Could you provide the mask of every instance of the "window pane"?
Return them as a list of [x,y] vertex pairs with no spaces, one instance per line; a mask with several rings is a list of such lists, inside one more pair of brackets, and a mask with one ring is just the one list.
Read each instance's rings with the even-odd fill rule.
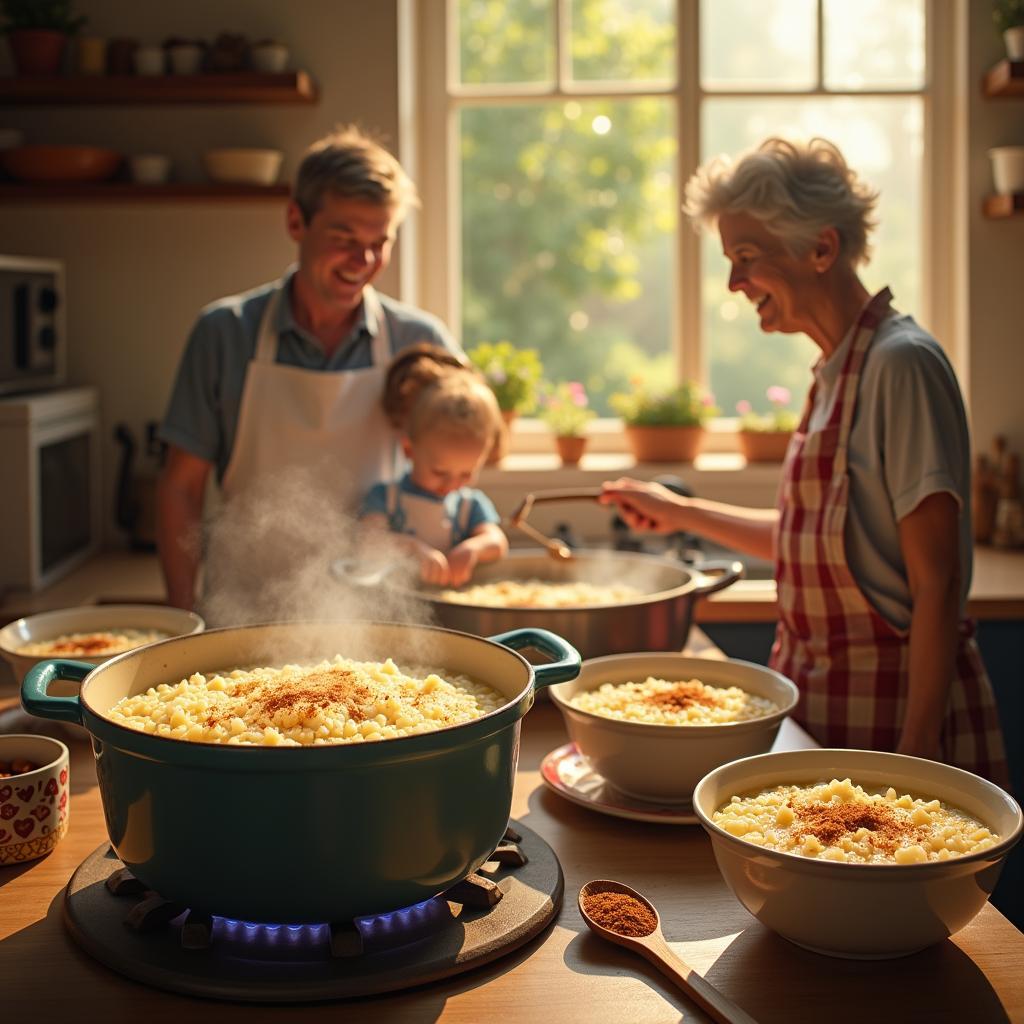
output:
[[923,87],[925,80],[925,16],[923,0],[864,0],[854,5],[847,0],[824,0],[825,82],[827,88],[848,90],[865,89],[914,89]]
[[466,84],[521,83],[551,82],[554,78],[554,0],[457,0],[460,67],[459,81]]
[[571,0],[571,36],[572,74],[576,80],[628,81],[673,81],[675,77],[675,0]]
[[[882,194],[876,212],[879,225],[871,236],[872,260],[860,268],[861,278],[871,292],[890,285],[896,308],[920,317],[922,261],[921,216],[923,117],[922,101],[918,97],[886,99],[786,99],[782,100],[714,99],[705,104],[702,152],[707,156],[723,153],[737,154],[772,134],[808,138],[819,134],[838,144],[849,164]],[[704,241],[702,287],[705,337],[711,369],[711,385],[724,416],[734,414],[736,402],[746,398],[759,411],[766,411],[765,389],[776,383],[790,388],[797,409],[809,384],[808,367],[820,351],[803,335],[762,334],[753,307],[741,294],[727,291],[728,268],[716,232]]]
[[583,380],[598,411],[607,412],[607,396],[639,372],[671,377],[674,363],[670,348],[675,264],[673,238],[677,220],[678,197],[674,174],[673,106],[667,99],[647,98],[624,101],[568,102],[464,109],[461,114],[463,268],[462,341],[467,349],[482,341],[506,341],[538,349],[550,381]]
[[701,40],[701,84],[706,90],[806,89],[816,86],[817,0],[706,0],[700,6]]

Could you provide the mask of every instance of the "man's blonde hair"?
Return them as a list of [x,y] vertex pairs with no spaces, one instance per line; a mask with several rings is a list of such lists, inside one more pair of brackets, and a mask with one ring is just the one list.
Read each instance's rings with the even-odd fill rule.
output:
[[699,168],[686,184],[683,211],[696,223],[712,227],[723,213],[745,213],[762,222],[796,256],[808,251],[824,228],[834,227],[839,235],[841,256],[854,266],[867,261],[871,252],[867,237],[877,224],[873,214],[880,194],[865,183],[847,164],[838,147],[821,137],[805,142],[795,142],[772,136],[734,162],[727,157],[716,157]]
[[345,198],[357,198],[395,210],[400,220],[410,207],[419,206],[419,198],[414,184],[404,171],[396,158],[376,140],[354,125],[341,126],[312,144],[306,151],[298,169],[293,197],[308,225],[322,205],[324,194],[328,192]]

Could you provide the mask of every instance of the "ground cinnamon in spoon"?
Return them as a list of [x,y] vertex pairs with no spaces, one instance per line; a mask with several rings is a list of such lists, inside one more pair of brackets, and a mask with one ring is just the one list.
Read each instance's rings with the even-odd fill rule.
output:
[[585,894],[582,901],[584,910],[596,923],[620,935],[630,937],[642,937],[653,933],[657,925],[656,917],[649,907],[636,898],[624,893],[612,891]]

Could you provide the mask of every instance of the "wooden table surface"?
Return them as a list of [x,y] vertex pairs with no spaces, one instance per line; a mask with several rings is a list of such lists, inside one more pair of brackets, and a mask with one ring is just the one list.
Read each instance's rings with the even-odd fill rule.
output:
[[[895,1021],[1024,1021],[1024,936],[988,903],[970,926],[948,941],[905,959],[874,962],[836,960],[801,950],[763,928],[735,900],[718,873],[708,839],[700,827],[641,823],[608,817],[564,800],[543,785],[538,768],[544,755],[567,740],[559,714],[550,702],[541,702],[525,717],[512,816],[538,833],[556,850],[565,875],[565,903],[554,925],[527,946],[483,968],[402,994],[311,1006],[258,1006],[222,1003],[166,993],[123,978],[80,951],[62,926],[63,889],[76,867],[107,838],[89,745],[72,741],[72,808],[69,834],[48,857],[29,864],[0,868],[0,1020],[41,1022],[91,1020],[130,1022],[337,1020],[477,1024],[483,1021],[609,1024],[706,1020],[687,999],[640,957],[589,934],[578,913],[575,897],[584,881],[600,877],[616,878],[646,893],[659,908],[667,940],[681,956],[759,1022],[873,1023]],[[806,736],[786,722],[779,746],[806,746]]]

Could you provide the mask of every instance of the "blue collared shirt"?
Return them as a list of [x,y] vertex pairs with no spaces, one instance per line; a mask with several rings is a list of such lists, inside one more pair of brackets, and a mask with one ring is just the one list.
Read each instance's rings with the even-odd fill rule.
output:
[[[159,431],[160,439],[215,464],[218,481],[223,477],[232,453],[248,365],[254,355],[263,311],[279,282],[272,282],[250,291],[216,301],[203,310],[188,339],[167,410]],[[364,301],[349,337],[328,356],[319,340],[295,322],[290,301],[281,301],[277,312],[278,350],[277,363],[331,373],[361,369],[372,366],[371,342],[380,329],[376,305]],[[429,342],[457,352],[458,347],[442,321],[412,306],[377,293],[381,314],[387,319],[392,355],[417,342]],[[290,298],[294,268],[288,273],[285,287]]]

